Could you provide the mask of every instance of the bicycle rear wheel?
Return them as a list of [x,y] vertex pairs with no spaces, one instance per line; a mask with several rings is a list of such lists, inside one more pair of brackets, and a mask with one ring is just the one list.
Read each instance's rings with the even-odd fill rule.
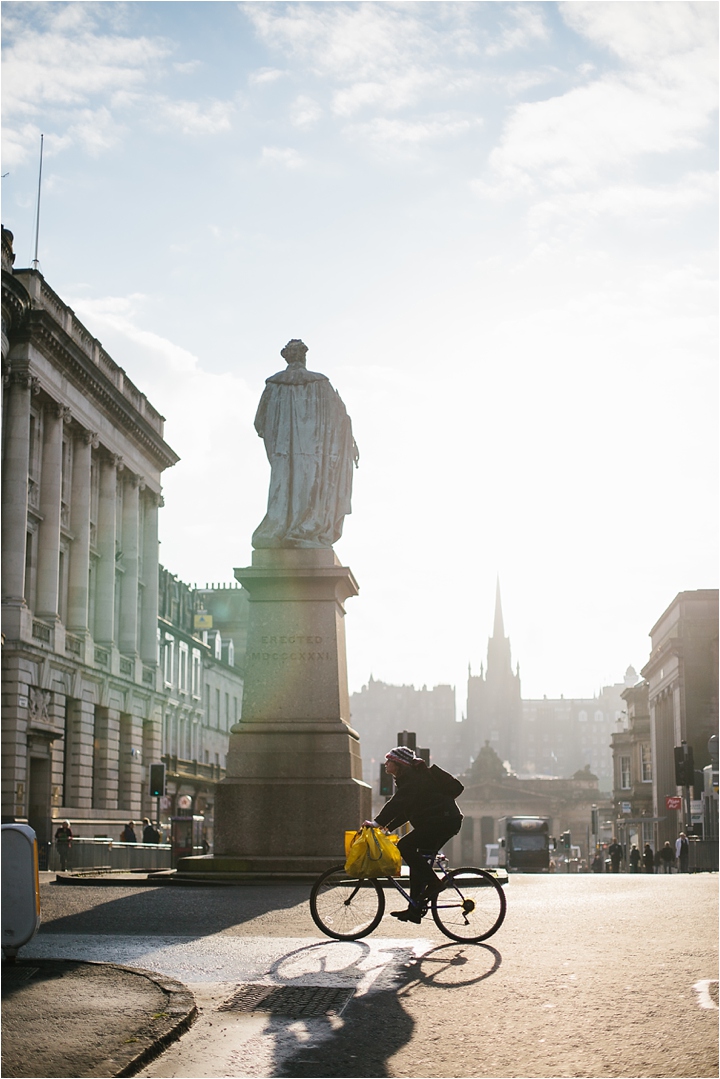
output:
[[348,876],[342,864],[323,873],[314,883],[310,897],[310,911],[314,922],[323,933],[338,940],[355,940],[367,935],[374,930],[381,920],[385,909],[385,898],[381,887],[377,880]]
[[431,908],[434,920],[439,929],[451,939],[462,942],[477,942],[487,939],[500,928],[506,914],[506,898],[501,886],[491,874],[473,867],[464,867],[452,871],[445,878],[442,889],[432,901]]

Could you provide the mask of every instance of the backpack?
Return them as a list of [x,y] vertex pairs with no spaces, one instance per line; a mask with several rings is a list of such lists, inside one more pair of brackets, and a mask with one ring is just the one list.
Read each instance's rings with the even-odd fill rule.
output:
[[449,796],[455,799],[464,791],[464,785],[456,778],[449,773],[442,769],[437,765],[431,765],[429,772],[433,779],[436,789],[441,793]]

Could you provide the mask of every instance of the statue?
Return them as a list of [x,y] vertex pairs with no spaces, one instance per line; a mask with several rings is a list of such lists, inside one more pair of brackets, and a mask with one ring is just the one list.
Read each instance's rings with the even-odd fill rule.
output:
[[329,548],[341,537],[344,517],[351,512],[352,467],[358,463],[358,450],[352,434],[351,420],[340,397],[325,375],[306,370],[307,347],[300,339],[292,339],[280,352],[288,364],[287,369],[268,378],[255,419],[255,428],[264,441],[271,469],[267,514],[252,536],[253,548]]

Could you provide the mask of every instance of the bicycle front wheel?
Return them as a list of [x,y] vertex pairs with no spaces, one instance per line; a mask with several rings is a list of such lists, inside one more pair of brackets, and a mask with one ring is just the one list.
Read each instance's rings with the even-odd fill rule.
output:
[[467,867],[454,870],[446,876],[442,889],[431,903],[432,915],[437,926],[447,937],[460,942],[477,942],[487,939],[500,928],[506,914],[506,898],[502,887],[492,875],[478,868]]
[[323,933],[338,940],[355,940],[367,935],[375,929],[381,920],[385,909],[385,898],[380,884],[374,879],[352,877],[346,873],[343,864],[324,872],[314,884],[310,896],[310,910],[314,922]]

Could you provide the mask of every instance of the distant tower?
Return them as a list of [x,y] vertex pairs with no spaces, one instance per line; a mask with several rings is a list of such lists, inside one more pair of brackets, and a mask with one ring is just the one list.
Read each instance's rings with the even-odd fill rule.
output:
[[493,633],[488,641],[486,673],[468,677],[467,719],[470,742],[468,748],[474,758],[487,740],[503,761],[508,760],[513,768],[519,766],[519,742],[522,713],[521,689],[519,668],[513,674],[509,638],[505,637],[499,579],[496,588],[496,597]]

